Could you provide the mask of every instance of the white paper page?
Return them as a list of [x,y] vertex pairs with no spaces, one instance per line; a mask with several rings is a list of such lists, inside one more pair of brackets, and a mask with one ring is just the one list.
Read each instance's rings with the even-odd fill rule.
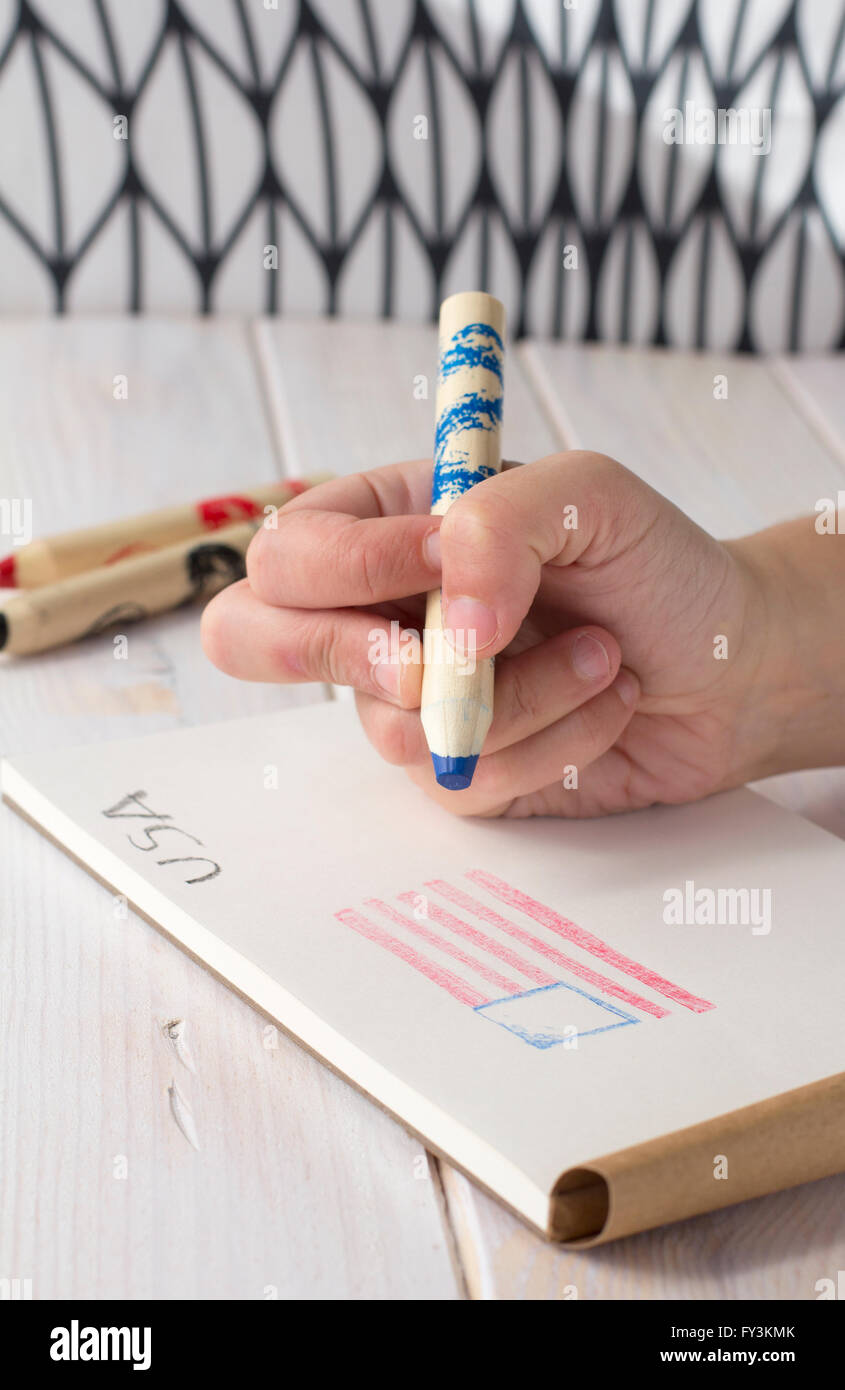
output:
[[[845,845],[745,789],[683,808],[662,808],[589,822],[460,820],[438,809],[368,747],[349,706],[321,705],[306,710],[23,758],[3,768],[4,793],[181,942],[541,1226],[544,1196],[566,1169],[845,1069],[843,1041]],[[693,907],[706,917],[712,902],[722,924],[672,924],[666,910]]]

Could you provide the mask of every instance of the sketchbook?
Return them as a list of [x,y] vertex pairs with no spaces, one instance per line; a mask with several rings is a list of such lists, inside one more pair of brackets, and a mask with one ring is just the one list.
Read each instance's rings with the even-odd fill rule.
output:
[[369,748],[349,704],[333,703],[262,717],[20,758],[2,765],[3,796],[9,803],[173,940],[534,1227],[550,1237],[591,1244],[845,1169],[845,1036],[843,1030],[845,844],[745,788],[687,806],[664,807],[591,821],[458,819],[441,810]]

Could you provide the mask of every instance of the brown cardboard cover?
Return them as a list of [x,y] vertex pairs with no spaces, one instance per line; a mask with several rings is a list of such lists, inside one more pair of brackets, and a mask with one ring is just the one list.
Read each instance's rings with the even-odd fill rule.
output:
[[[580,1248],[587,1248],[634,1233],[845,1171],[845,1072],[674,1133],[597,1159],[563,1174],[555,1186],[550,1205],[549,1236]],[[714,1176],[720,1154],[727,1160],[727,1179]]]

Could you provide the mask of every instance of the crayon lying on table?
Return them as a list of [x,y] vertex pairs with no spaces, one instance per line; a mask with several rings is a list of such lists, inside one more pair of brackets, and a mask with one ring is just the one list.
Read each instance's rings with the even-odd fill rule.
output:
[[260,523],[256,520],[220,529],[213,537],[193,538],[123,562],[113,567],[101,567],[56,584],[17,593],[0,602],[0,651],[22,656],[43,651],[174,608],[196,597],[207,598],[245,575],[245,552]]
[[[439,327],[439,360],[431,515],[443,515],[455,500],[480,481],[497,473],[501,465],[500,436],[502,408],[505,318],[503,304],[488,294],[472,292],[453,295],[441,304]],[[421,717],[438,784],[452,791],[469,787],[493,714],[494,663],[491,658],[473,661],[473,670],[459,660],[444,636],[440,589],[429,593],[426,608]],[[472,633],[464,644],[472,656]]]
[[331,474],[323,474],[301,480],[279,480],[196,503],[175,506],[37,540],[0,560],[0,587],[33,588],[55,583],[100,566],[116,563],[197,535],[254,518],[261,519],[266,506],[280,507],[305,490],[329,478]]

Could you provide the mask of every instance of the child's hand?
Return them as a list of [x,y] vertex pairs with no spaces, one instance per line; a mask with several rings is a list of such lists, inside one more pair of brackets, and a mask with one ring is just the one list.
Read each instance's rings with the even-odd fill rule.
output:
[[[276,528],[259,531],[248,553],[248,579],[220,594],[206,609],[203,626],[205,647],[214,663],[232,675],[258,681],[328,681],[355,686],[360,717],[373,746],[445,807],[460,814],[589,816],[664,802],[684,802],[781,768],[775,753],[785,715],[778,704],[790,656],[781,650],[782,614],[773,612],[770,570],[749,541],[721,544],[619,464],[601,455],[572,451],[504,472],[471,489],[442,520],[428,516],[431,462],[402,464],[324,484],[288,504],[278,515]],[[501,654],[496,667],[494,720],[470,790],[452,793],[437,788],[418,713],[421,673],[419,664],[372,665],[375,632],[389,639],[391,618],[408,630],[421,627],[425,591],[442,583],[447,620],[454,630],[475,629],[479,656]]]

